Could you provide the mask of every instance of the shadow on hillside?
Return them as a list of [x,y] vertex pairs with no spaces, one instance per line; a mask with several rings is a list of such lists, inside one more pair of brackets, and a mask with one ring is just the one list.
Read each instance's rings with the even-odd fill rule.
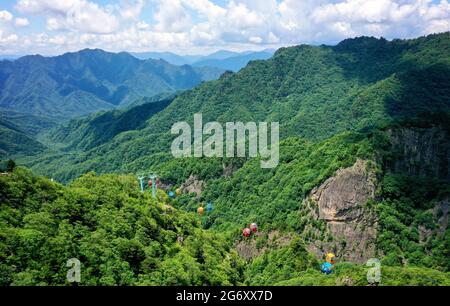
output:
[[385,112],[392,120],[392,145],[390,149],[391,161],[386,164],[387,169],[394,172],[423,177],[450,180],[450,172],[449,168],[450,158],[450,67],[442,64],[437,64],[423,69],[416,69],[412,66],[409,71],[395,75],[398,86],[392,88],[392,92],[384,97],[384,106]]
[[[76,139],[76,144],[81,146],[86,150],[98,146],[107,142],[119,134],[123,132],[139,129],[144,127],[147,120],[157,113],[163,110],[171,103],[173,99],[166,99],[164,100],[147,103],[133,107],[128,110],[122,112],[112,111],[107,112],[97,117],[89,122],[88,127],[84,130],[83,139]],[[90,141],[84,142],[86,136]]]
[[344,40],[336,46],[332,48],[336,63],[343,71],[344,76],[348,79],[356,79],[362,84],[368,84],[376,82],[386,78],[396,71],[398,67],[399,60],[403,51],[403,47],[397,44],[393,44],[383,39],[378,39],[370,37],[360,37],[360,38]]
[[399,85],[384,101],[384,106],[387,114],[394,119],[408,119],[418,118],[425,119],[432,114],[448,113],[450,110],[450,67],[442,64],[437,64],[424,69],[415,69],[413,66],[406,72],[395,75]]

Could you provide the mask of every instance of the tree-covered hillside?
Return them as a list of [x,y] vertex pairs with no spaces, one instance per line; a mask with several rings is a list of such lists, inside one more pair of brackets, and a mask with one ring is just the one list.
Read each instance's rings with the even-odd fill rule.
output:
[[[52,182],[64,194],[82,188],[87,198],[94,197],[94,201],[80,206],[96,210],[76,220],[89,227],[82,237],[98,230],[96,219],[104,207],[118,210],[129,197],[141,199],[135,174],[156,171],[159,175],[164,193],[180,189],[183,193],[170,200],[161,200],[176,210],[180,217],[197,218],[198,232],[223,238],[221,255],[239,253],[231,268],[220,266],[220,282],[233,284],[292,285],[322,284],[337,285],[365,285],[366,261],[370,258],[380,258],[384,273],[382,285],[449,285],[449,269],[450,231],[448,227],[450,195],[450,32],[415,39],[390,41],[366,37],[346,40],[335,46],[300,46],[280,49],[270,60],[253,62],[237,73],[226,72],[218,80],[204,83],[178,95],[159,111],[156,107],[165,101],[147,103],[119,112],[106,112],[75,120],[44,135],[50,148],[38,156],[18,158],[18,162],[31,167],[34,172],[67,183],[67,188]],[[173,158],[169,149],[174,136],[169,133],[172,124],[179,121],[191,122],[195,113],[203,114],[203,122],[279,121],[281,134],[279,166],[272,169],[261,169],[258,158]],[[318,271],[323,255],[330,251],[336,253],[339,262],[333,275],[325,276]],[[151,283],[165,265],[133,275],[131,283]],[[4,178],[6,186],[33,176],[20,170]],[[247,239],[242,237],[241,230],[253,222],[258,222],[259,231]],[[200,217],[195,214],[199,206],[204,207],[210,201],[213,210]],[[3,198],[10,203],[11,194],[24,194],[21,187],[7,188],[12,192]],[[26,228],[27,220],[18,219],[15,228]],[[168,251],[162,255],[166,261],[177,255]],[[112,196],[104,185],[113,180]],[[113,209],[110,222],[122,214]],[[183,260],[176,259],[169,264],[178,267]],[[97,177],[89,171],[109,174]],[[203,276],[201,283],[213,283]],[[200,260],[195,255],[186,262]],[[9,212],[13,204],[3,206]],[[131,226],[140,222],[130,219]],[[150,239],[144,244],[144,248],[151,244]],[[6,249],[15,243],[8,241]],[[167,230],[165,222],[159,226]]]
[[143,127],[148,119],[165,108],[172,102],[174,98],[170,98],[155,101],[151,98],[142,98],[144,99],[138,100],[140,104],[131,108],[123,110],[112,110],[93,114],[86,117],[74,119],[68,123],[50,130],[41,137],[44,141],[48,134],[48,141],[62,144],[69,147],[65,149],[78,149],[87,150],[100,145],[110,140],[120,133],[127,131],[135,130]]
[[[173,207],[174,201],[161,192],[157,201],[152,199],[149,193],[141,193],[134,177],[127,176],[87,174],[66,186],[33,175],[27,169],[17,168],[11,173],[0,175],[0,285],[67,285],[68,260],[74,258],[80,260],[81,285],[354,285],[363,286],[367,284],[366,275],[369,267],[347,263],[339,263],[333,275],[325,276],[319,270],[320,261],[306,250],[304,242],[298,238],[293,239],[288,245],[273,249],[249,261],[242,260],[233,248],[237,236],[201,229],[201,218],[194,214],[181,211]],[[402,267],[382,266],[383,285],[450,285],[450,273],[417,267]]]
[[16,155],[26,155],[30,156],[38,153],[42,153],[45,149],[44,145],[34,139],[33,135],[31,135],[18,126],[14,123],[7,119],[2,116],[0,119],[0,158],[5,158],[9,156]]
[[54,119],[44,116],[25,114],[1,108],[0,109],[0,157],[2,158],[16,156],[31,156],[42,153],[47,148],[37,139],[37,135],[43,131],[53,128],[58,124]]
[[73,53],[67,53],[58,57],[26,56],[14,61],[0,61],[0,107],[18,112],[36,115],[43,115],[55,118],[60,120],[88,114],[96,111],[113,108],[119,105],[127,105],[142,97],[150,97],[158,94],[191,88],[202,82],[217,78],[223,72],[219,69],[207,68],[195,68],[188,66],[175,66],[161,60],[140,60],[127,53],[110,53],[97,49],[93,50],[88,49]]
[[53,151],[32,161],[27,160],[26,164],[36,171],[63,180],[72,179],[89,170],[109,172],[113,171],[134,172],[150,167],[170,158],[170,144],[174,136],[170,135],[170,129],[174,122],[185,121],[192,122],[193,113],[202,113],[204,122],[267,121],[279,121],[281,137],[298,136],[317,142],[346,131],[366,132],[379,128],[384,128],[402,119],[427,118],[433,113],[447,113],[450,109],[450,32],[410,40],[395,40],[391,42],[385,40],[365,37],[346,40],[334,47],[322,46],[318,47],[300,46],[280,49],[270,60],[252,62],[238,73],[226,73],[219,80],[201,84],[194,89],[182,93],[166,108],[136,130],[120,134],[106,143],[81,153],[72,154]]
[[87,285],[235,285],[241,283],[242,262],[224,237],[201,229],[199,219],[193,214],[184,213],[169,206],[167,200],[154,201],[148,193],[142,194],[134,177],[108,175],[99,177],[89,173],[66,187],[47,179],[34,176],[27,170],[18,168],[12,173],[0,176],[0,285],[61,285],[68,284],[66,277],[68,269],[65,265],[70,258],[77,258],[82,263],[81,270],[82,284]]

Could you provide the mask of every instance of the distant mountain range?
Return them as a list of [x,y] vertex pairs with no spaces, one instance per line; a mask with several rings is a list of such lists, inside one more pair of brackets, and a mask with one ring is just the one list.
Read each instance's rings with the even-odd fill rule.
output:
[[127,53],[111,53],[100,50],[85,49],[81,51],[54,57],[44,57],[39,55],[25,56],[13,61],[4,60],[0,62],[0,108],[17,112],[50,117],[58,121],[102,110],[128,105],[138,99],[192,88],[201,82],[216,79],[223,73],[222,69],[205,67],[177,66],[171,64],[166,61],[153,59],[141,60]]
[[140,59],[162,59],[174,65],[191,65],[197,67],[202,67],[219,68],[224,70],[228,70],[236,72],[245,67],[250,61],[257,60],[265,60],[273,56],[275,50],[271,49],[266,49],[266,50],[254,52],[253,51],[237,52],[221,50],[208,55],[180,55],[169,52],[154,52],[130,53],[134,56]]
[[14,55],[0,55],[0,60],[15,60],[21,57],[22,56]]
[[[421,120],[431,120],[430,114],[448,113],[450,109],[449,91],[450,37],[448,33],[418,39],[389,42],[383,39],[364,37],[344,41],[335,46],[299,46],[279,49],[270,60],[253,62],[237,73],[225,73],[217,81],[204,83],[191,90],[180,93],[169,103],[170,97],[160,104],[162,110],[150,105],[139,107],[139,111],[130,109],[122,113],[111,111],[106,114],[93,114],[89,118],[75,119],[48,132],[46,138],[49,142],[69,149],[62,153],[52,154],[28,164],[36,171],[65,181],[90,170],[102,172],[116,171],[133,172],[159,163],[165,158],[170,158],[171,126],[176,122],[184,121],[191,122],[193,114],[202,112],[204,121],[233,122],[237,121],[248,122],[280,122],[281,138],[292,136],[301,137],[313,142],[322,141],[348,131],[369,131],[383,128],[395,121],[417,118]],[[134,124],[126,124],[126,128],[120,128],[116,123],[135,120]],[[102,135],[104,130],[108,130],[108,135]]]

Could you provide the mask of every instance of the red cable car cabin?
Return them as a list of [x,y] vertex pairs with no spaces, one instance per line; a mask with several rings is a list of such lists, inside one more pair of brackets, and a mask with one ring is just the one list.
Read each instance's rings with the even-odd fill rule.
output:
[[244,228],[242,232],[244,237],[248,237],[250,236],[252,231],[248,228]]

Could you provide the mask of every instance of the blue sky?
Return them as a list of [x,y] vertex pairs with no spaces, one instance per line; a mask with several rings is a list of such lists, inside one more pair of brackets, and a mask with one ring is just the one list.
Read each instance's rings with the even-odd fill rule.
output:
[[184,54],[207,53],[220,49],[239,50],[258,50],[302,43],[313,44],[334,44],[345,38],[366,35],[389,38],[410,38],[438,32],[450,31],[450,0],[229,0],[8,0],[0,0],[0,54],[36,54],[52,55],[87,48],[100,48],[111,51],[170,51]]

